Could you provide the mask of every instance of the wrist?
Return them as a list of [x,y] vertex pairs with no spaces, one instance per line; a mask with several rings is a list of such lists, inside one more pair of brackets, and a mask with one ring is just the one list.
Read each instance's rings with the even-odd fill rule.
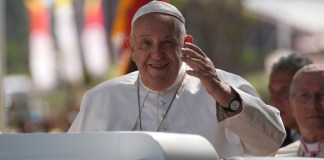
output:
[[234,112],[238,111],[241,106],[242,102],[241,98],[239,94],[233,90],[234,92],[234,97],[229,103],[227,106],[228,107],[223,107],[222,105],[222,109],[227,112]]

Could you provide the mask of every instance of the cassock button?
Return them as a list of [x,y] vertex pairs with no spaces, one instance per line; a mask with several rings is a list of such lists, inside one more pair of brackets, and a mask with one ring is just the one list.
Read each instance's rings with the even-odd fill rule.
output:
[[167,103],[163,101],[160,101],[160,104],[163,106]]

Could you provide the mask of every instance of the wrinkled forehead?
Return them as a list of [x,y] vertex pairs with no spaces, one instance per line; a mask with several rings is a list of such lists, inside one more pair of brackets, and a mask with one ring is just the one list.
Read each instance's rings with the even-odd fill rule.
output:
[[151,13],[143,16],[136,21],[133,26],[132,33],[132,37],[136,39],[143,38],[148,38],[153,37],[161,39],[160,40],[164,39],[169,39],[169,40],[173,39],[177,39],[178,36],[181,35],[179,26],[176,19],[167,15],[162,14],[158,13]]
[[324,84],[324,71],[318,71],[314,72],[303,72],[296,76],[295,80],[298,81],[300,81],[302,79],[305,83],[318,82],[323,82]]
[[[301,83],[305,83],[306,85],[313,82],[318,82],[323,83],[324,81],[324,64],[309,64],[311,65],[307,65],[297,71],[298,72],[294,75],[291,87],[294,88],[298,80],[298,82],[304,81]],[[304,85],[302,84],[298,83],[300,84],[298,85]]]
[[294,79],[300,75],[300,74],[309,73],[324,73],[324,64],[322,63],[317,63],[313,64],[310,64],[305,66],[298,70],[294,76]]
[[304,72],[300,72],[295,78],[295,84],[297,90],[297,88],[312,89],[323,89],[324,85],[324,70],[315,70],[317,71]]

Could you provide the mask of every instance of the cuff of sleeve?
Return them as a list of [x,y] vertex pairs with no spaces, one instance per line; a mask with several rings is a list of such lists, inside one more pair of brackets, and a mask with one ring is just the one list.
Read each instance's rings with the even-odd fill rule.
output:
[[[228,107],[221,106],[217,101],[216,104],[216,114],[218,122],[220,122],[226,119],[234,116],[242,112],[243,108],[243,100],[240,98],[241,103],[239,109],[238,109],[235,111],[230,111],[230,110],[226,108]],[[237,89],[231,86],[232,89],[236,92],[237,96],[241,97],[238,91],[235,90]]]

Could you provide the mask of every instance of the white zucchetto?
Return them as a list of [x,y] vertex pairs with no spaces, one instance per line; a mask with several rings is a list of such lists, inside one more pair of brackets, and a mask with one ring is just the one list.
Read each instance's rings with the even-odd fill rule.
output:
[[173,16],[177,18],[184,23],[185,21],[185,20],[180,11],[174,6],[166,2],[154,0],[150,2],[143,6],[139,9],[138,8],[137,12],[134,14],[131,25],[132,23],[132,26],[134,22],[140,17],[146,14],[151,13],[162,13],[167,14]]

